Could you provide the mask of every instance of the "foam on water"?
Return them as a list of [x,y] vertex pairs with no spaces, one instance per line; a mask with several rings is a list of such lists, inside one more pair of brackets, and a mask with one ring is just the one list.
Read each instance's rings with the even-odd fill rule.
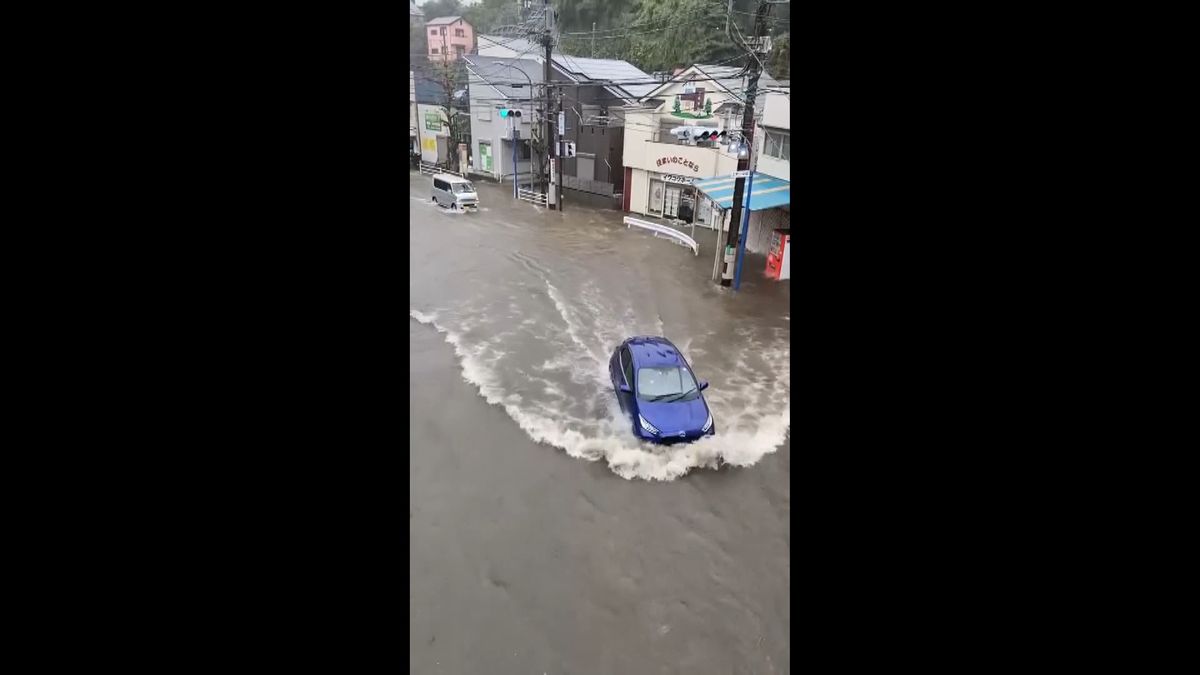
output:
[[[613,310],[594,289],[583,288],[580,294],[581,310],[577,310],[541,272],[547,295],[565,326],[567,335],[555,341],[553,329],[543,326],[544,333],[523,336],[554,352],[554,357],[529,365],[530,372],[504,359],[517,345],[502,343],[513,331],[480,340],[484,331],[474,331],[478,324],[466,318],[480,314],[466,311],[463,316],[410,309],[410,317],[437,330],[454,349],[463,376],[489,404],[500,406],[532,440],[562,449],[573,457],[594,461],[604,460],[613,472],[625,479],[674,480],[697,468],[717,468],[722,462],[739,467],[750,467],[785,441],[789,423],[787,342],[763,345],[746,340],[732,376],[705,394],[718,428],[717,434],[690,444],[661,446],[640,442],[633,435],[630,421],[620,411],[608,380],[607,365],[608,353],[624,335],[643,334],[650,327],[663,327],[659,315],[638,322],[626,311]],[[586,394],[567,395],[564,374]],[[626,320],[612,327],[597,317],[623,315]],[[752,361],[762,361],[774,368],[752,370]]]

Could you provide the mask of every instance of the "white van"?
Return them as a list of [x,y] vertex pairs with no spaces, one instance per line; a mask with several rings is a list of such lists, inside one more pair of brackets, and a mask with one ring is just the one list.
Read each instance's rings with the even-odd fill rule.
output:
[[449,174],[435,174],[433,178],[432,193],[432,200],[441,207],[447,207],[453,210],[467,209],[476,210],[478,206],[478,198],[475,188],[468,180],[460,176]]

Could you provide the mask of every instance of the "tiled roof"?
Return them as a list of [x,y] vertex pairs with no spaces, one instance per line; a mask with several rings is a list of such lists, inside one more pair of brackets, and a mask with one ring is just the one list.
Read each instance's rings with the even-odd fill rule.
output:
[[463,19],[463,16],[450,16],[448,17],[439,17],[426,21],[426,26],[434,26],[444,24],[450,24]]

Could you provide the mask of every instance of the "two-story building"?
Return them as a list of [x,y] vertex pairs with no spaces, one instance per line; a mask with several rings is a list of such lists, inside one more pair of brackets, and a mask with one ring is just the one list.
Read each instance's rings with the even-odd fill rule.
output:
[[[747,80],[736,67],[696,65],[679,72],[641,98],[639,109],[627,108],[624,154],[627,190],[622,203],[624,211],[693,223],[699,226],[727,231],[730,226],[732,201],[730,194],[738,162],[736,144],[694,140],[701,131],[726,130],[728,142],[740,138]],[[751,253],[767,253],[775,229],[789,227],[788,203],[790,192],[790,114],[788,93],[765,72],[759,80],[753,136],[756,170],[763,196],[757,202],[752,199],[746,247]],[[683,140],[672,132],[682,127],[691,132],[692,139]]]
[[[532,128],[544,103],[537,94],[543,72],[540,64],[530,59],[497,58],[467,55],[463,59],[468,75],[468,96],[470,100],[470,115],[471,137],[473,143],[471,173],[486,176],[499,181],[510,179],[514,174],[514,152],[516,156],[515,174],[527,181],[531,170],[531,151]],[[505,108],[521,110],[521,118],[500,117],[500,110]],[[519,132],[519,138],[514,146],[512,131],[514,124]]]
[[425,22],[426,37],[429,50],[429,60],[436,61],[456,60],[475,51],[475,36],[473,27],[462,16],[450,16],[431,19]]
[[[690,185],[696,181],[732,173],[737,170],[737,151],[716,142],[684,141],[671,133],[675,128],[688,127],[697,134],[712,129],[725,130],[735,137],[740,131],[746,81],[738,67],[695,65],[683,70],[641,97],[637,105],[626,107],[624,155],[625,187],[622,208],[628,212],[685,220],[706,227],[716,227],[713,204]],[[776,86],[776,82],[764,73],[760,78],[759,87]]]
[[[562,93],[563,141],[575,142],[575,157],[563,160],[562,175],[567,204],[574,198],[605,206],[616,206],[613,200],[624,189],[623,158],[625,143],[624,115],[626,107],[654,88],[650,76],[627,62],[613,59],[594,59],[568,55],[556,50],[551,53],[551,83],[555,85],[553,109],[557,110],[557,94]],[[544,49],[521,38],[480,35],[478,41],[479,61],[493,61],[516,58],[531,61],[537,65],[539,71],[530,74],[539,96],[532,105],[539,118],[544,104],[542,88]],[[499,73],[507,82],[518,83],[523,80],[518,73]]]

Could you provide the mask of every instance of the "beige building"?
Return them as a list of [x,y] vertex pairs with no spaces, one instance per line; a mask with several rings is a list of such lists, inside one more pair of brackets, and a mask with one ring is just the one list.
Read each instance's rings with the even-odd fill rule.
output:
[[[682,141],[671,133],[674,128],[687,127],[694,135],[706,130],[725,130],[734,136],[739,133],[743,108],[740,94],[746,85],[738,67],[695,65],[682,71],[641,98],[637,106],[626,107],[623,158],[625,170],[623,209],[628,212],[693,222],[699,226],[715,228],[719,214],[707,198],[690,185],[698,180],[730,174],[737,170],[737,154],[719,143]],[[777,86],[776,82],[764,73],[760,79],[760,87]],[[759,96],[759,104],[765,103],[765,96]]]

